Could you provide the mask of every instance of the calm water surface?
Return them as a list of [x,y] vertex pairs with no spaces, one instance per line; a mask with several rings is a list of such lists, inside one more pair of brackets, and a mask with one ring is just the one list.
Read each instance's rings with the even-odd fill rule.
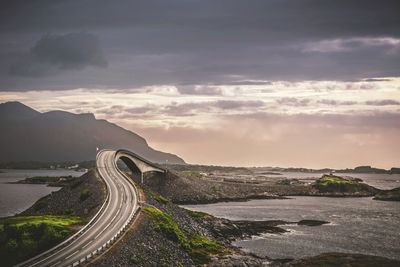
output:
[[8,184],[9,182],[13,182],[24,179],[28,177],[39,176],[66,176],[70,175],[75,177],[80,176],[84,173],[70,170],[14,170],[8,169],[6,170],[0,170],[0,217],[15,215],[16,214],[23,211],[29,207],[40,198],[60,189],[59,187],[47,187],[46,185],[22,184]]
[[218,217],[227,218],[233,220],[269,220],[280,219],[290,221],[298,221],[304,219],[330,220],[331,224],[314,227],[292,225],[284,226],[289,232],[281,235],[266,234],[246,240],[239,240],[233,244],[258,255],[274,258],[298,258],[315,255],[325,252],[337,252],[358,253],[382,256],[400,260],[400,202],[392,202],[376,201],[371,198],[339,198],[317,197],[296,197],[286,200],[254,200],[246,202],[240,202],[220,203],[204,205],[190,205],[184,206],[190,209],[206,212]]

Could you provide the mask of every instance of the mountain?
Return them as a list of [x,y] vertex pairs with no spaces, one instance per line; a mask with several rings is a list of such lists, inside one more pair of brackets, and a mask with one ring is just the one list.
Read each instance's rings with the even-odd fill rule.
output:
[[155,150],[150,147],[144,138],[134,133],[105,120],[98,120],[92,113],[76,114],[63,111],[53,111],[41,113],[19,102],[7,102],[0,104],[0,162],[23,161],[58,162],[72,161],[76,162],[95,159],[96,155],[96,147],[101,149],[105,148],[116,149],[122,148],[130,150],[154,162],[163,163],[167,162],[173,164],[185,164],[184,160],[176,155]]

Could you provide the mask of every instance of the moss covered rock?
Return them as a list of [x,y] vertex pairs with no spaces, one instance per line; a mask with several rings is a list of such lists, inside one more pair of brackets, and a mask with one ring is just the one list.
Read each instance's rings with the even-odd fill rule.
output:
[[364,183],[359,179],[346,178],[334,175],[323,175],[320,179],[316,180],[316,182],[312,184],[313,192],[314,195],[339,196],[372,196],[379,192],[379,190],[369,185]]

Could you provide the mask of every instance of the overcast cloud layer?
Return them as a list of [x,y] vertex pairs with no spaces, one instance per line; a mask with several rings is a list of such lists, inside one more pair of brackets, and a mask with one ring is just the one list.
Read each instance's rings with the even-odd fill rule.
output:
[[[1,90],[19,90],[68,89],[72,87],[93,87],[130,88],[143,85],[176,84],[202,84],[225,83],[246,79],[259,80],[333,80],[354,80],[373,77],[398,76],[400,67],[400,5],[398,1],[202,1],[93,1],[3,1],[0,13],[0,65]],[[43,68],[42,63],[53,63],[56,70],[48,72],[48,65]],[[36,55],[37,59],[29,58]],[[28,57],[25,61],[20,58]]]
[[142,134],[157,148],[177,153],[190,162],[213,164],[258,165],[273,165],[323,167],[328,166],[349,167],[359,164],[372,164],[388,167],[400,164],[399,144],[395,136],[400,133],[400,1],[287,1],[283,0],[237,1],[178,0],[112,1],[89,0],[53,1],[2,1],[0,11],[0,101],[19,100],[42,111],[61,109],[73,112],[93,112],[98,117],[110,120]]

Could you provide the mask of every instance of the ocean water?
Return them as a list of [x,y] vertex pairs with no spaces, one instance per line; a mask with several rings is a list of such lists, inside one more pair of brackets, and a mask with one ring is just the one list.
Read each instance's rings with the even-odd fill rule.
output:
[[[215,216],[235,220],[276,220],[297,221],[305,219],[327,220],[331,224],[313,227],[290,225],[280,226],[290,232],[283,234],[264,234],[244,240],[238,240],[233,244],[245,250],[263,256],[267,256],[271,258],[300,258],[306,256],[311,256],[326,252],[338,252],[357,253],[375,255],[400,260],[400,202],[376,201],[370,197],[362,198],[298,197],[291,197],[290,199],[258,200],[253,200],[246,202],[226,202],[203,205],[185,205],[184,207],[194,210],[206,212]],[[399,175],[359,175],[349,174],[349,176],[358,177],[370,184],[383,189],[398,187]],[[303,173],[283,173],[283,176],[291,178],[309,179],[310,175],[302,177]],[[319,173],[315,177],[320,178]]]
[[6,170],[1,170],[0,175],[0,217],[11,216],[21,212],[28,208],[40,198],[60,189],[59,187],[49,187],[45,185],[33,184],[9,184],[9,182],[13,182],[24,179],[28,177],[41,176],[66,176],[70,175],[75,177],[80,176],[84,173],[70,170],[16,170],[8,169]]

